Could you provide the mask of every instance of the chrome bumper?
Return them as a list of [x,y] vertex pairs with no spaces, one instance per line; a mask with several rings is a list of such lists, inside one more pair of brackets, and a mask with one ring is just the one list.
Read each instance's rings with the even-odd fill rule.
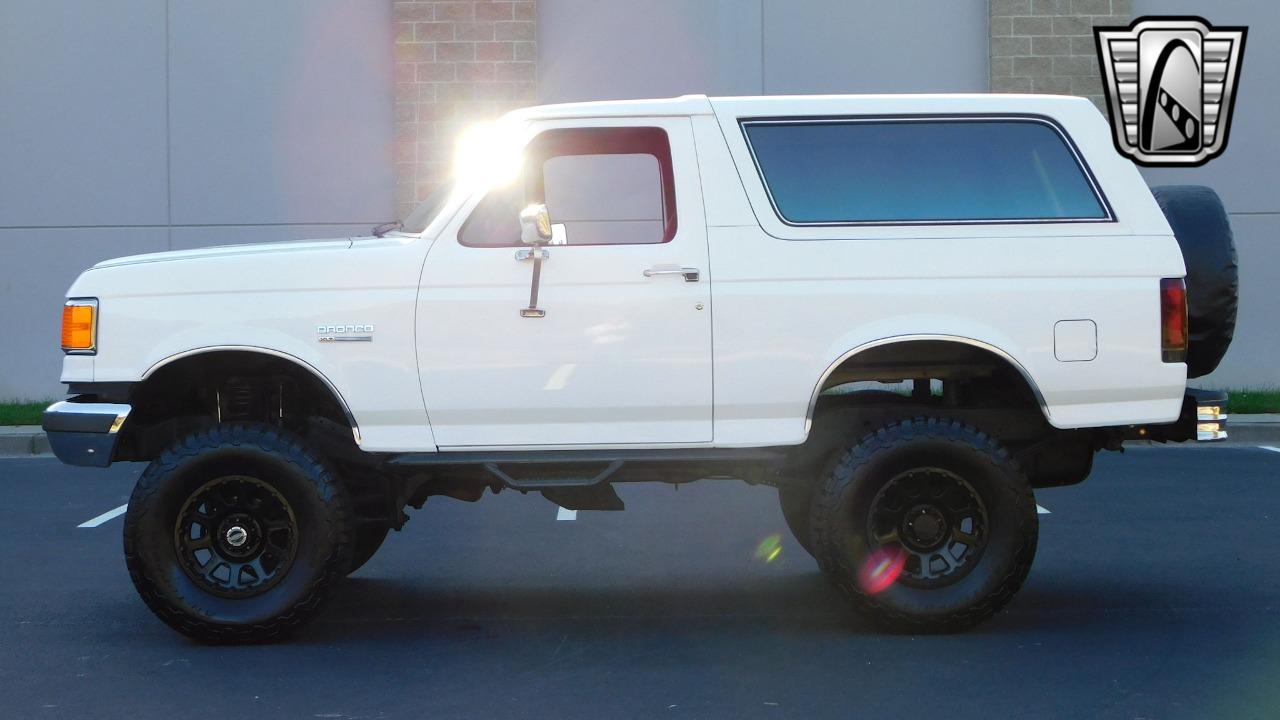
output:
[[1146,440],[1160,442],[1217,442],[1227,440],[1227,393],[1188,388],[1185,392],[1179,418],[1171,423],[1135,426],[1130,426],[1125,432],[1123,440]]
[[119,432],[131,412],[131,406],[126,404],[89,402],[84,402],[72,399],[55,403],[45,410],[42,424],[51,448],[61,462],[71,465],[98,467],[106,467],[111,464],[119,437]]
[[1198,390],[1196,394],[1196,440],[1200,442],[1209,442],[1227,440],[1228,436],[1226,425],[1229,415],[1225,412],[1227,399],[1226,393],[1210,393]]

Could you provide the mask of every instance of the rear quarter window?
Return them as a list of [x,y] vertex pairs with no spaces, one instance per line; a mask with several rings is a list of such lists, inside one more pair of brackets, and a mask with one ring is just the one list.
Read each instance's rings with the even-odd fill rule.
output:
[[1047,222],[1107,221],[1113,217],[1090,175],[1060,129],[1046,120],[1031,118],[972,118],[745,120],[740,124],[773,206],[784,222],[798,225]]

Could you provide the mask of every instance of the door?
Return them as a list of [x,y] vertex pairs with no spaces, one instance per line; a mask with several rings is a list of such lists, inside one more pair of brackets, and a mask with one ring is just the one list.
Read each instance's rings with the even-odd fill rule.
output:
[[[551,122],[536,126],[525,151],[521,178],[470,201],[471,209],[460,213],[433,244],[424,267],[418,304],[417,343],[422,387],[435,437],[440,448],[586,446],[708,443],[712,438],[711,306],[706,232],[691,125],[687,117]],[[545,202],[555,231],[541,265],[536,314],[528,311],[535,264],[520,240],[519,211],[531,202]]]

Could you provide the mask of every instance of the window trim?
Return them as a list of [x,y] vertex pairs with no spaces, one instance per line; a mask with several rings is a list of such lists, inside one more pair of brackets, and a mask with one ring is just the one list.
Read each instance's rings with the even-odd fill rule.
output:
[[[665,126],[648,124],[627,125],[573,125],[545,128],[534,133],[523,145],[522,153],[549,133],[580,130],[591,131],[604,130],[621,131],[636,130],[655,131],[661,135],[663,153],[646,152],[616,153],[562,153],[544,158],[543,163],[552,158],[559,157],[604,154],[644,154],[654,157],[658,165],[663,217],[663,240],[652,243],[570,243],[554,247],[562,248],[577,247],[606,247],[664,245],[674,240],[679,230],[678,208],[676,200],[678,196],[674,152],[672,148],[670,134]],[[480,206],[489,195],[501,188],[489,188],[483,192],[470,209],[455,233],[455,240],[460,246],[481,249],[524,247],[519,241],[506,245],[490,245],[464,242],[463,237]],[[545,203],[544,177],[540,174],[536,183],[537,193]],[[525,182],[524,178],[519,178],[513,182]]]
[[[798,116],[748,117],[738,119],[739,128],[757,174],[774,214],[780,222],[789,227],[881,227],[924,226],[988,225],[1080,224],[1113,223],[1119,221],[1095,176],[1076,144],[1057,121],[1047,116],[1035,114],[1002,113],[997,114],[966,113],[962,114],[913,114],[833,116],[814,115]],[[789,124],[828,125],[899,122],[904,123],[939,122],[1024,122],[1042,124],[1054,130],[1072,155],[1104,213],[1102,218],[985,218],[963,219],[818,221],[792,221],[780,211],[758,159],[747,130],[751,125],[785,125]]]

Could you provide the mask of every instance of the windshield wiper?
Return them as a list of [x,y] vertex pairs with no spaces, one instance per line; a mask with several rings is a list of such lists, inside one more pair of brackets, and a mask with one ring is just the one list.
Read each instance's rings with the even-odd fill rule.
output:
[[375,226],[371,231],[373,236],[381,238],[391,231],[402,229],[403,225],[402,221],[398,220],[385,223]]

